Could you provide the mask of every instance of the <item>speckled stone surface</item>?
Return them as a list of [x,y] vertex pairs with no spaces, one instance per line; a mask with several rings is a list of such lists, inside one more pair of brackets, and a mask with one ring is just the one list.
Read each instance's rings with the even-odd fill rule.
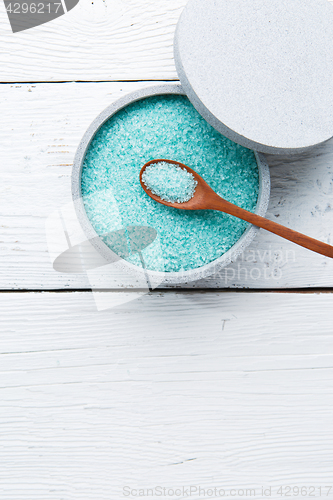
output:
[[286,153],[304,150],[333,136],[333,8],[327,0],[190,0],[183,12],[178,23],[175,36],[175,60],[179,76],[184,90],[196,108],[209,123],[226,136],[238,143],[258,151],[274,153]]

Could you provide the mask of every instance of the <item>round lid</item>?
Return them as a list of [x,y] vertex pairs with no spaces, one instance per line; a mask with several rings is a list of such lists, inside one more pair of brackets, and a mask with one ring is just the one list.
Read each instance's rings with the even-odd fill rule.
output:
[[246,147],[264,152],[277,153],[298,152],[333,137],[333,6],[326,0],[190,0],[184,10],[177,25],[174,48],[177,71],[184,90],[195,107],[210,124],[227,137]]

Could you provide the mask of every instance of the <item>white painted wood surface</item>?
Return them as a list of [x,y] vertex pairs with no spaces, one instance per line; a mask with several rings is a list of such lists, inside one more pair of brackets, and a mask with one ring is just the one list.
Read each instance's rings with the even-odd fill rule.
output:
[[71,11],[53,21],[26,31],[12,34],[4,5],[0,3],[0,27],[1,37],[0,68],[0,82],[10,82],[87,81],[173,79],[177,78],[173,60],[173,37],[176,23],[187,0],[146,0],[142,2],[138,0],[80,0],[79,4]]
[[[177,79],[172,56],[173,29],[186,0],[82,0],[73,11],[48,24],[13,35],[2,2],[0,6],[0,82],[92,81],[88,83],[5,84],[0,86],[1,122],[0,247],[0,289],[68,289],[67,293],[0,293],[0,498],[6,500],[120,500],[127,485],[132,489],[161,487],[223,487],[230,494],[230,489],[254,488],[261,499],[261,487],[272,488],[271,499],[279,499],[278,486],[332,486],[332,294],[253,294],[233,292],[157,292],[137,298],[136,292],[102,293],[68,291],[92,286],[87,276],[55,273],[48,249],[46,231],[52,214],[70,204],[70,174],[75,150],[87,126],[101,110],[121,95],[157,80]],[[332,203],[333,141],[308,154],[292,158],[268,157],[272,178],[272,193],[268,217],[332,243],[333,212]],[[332,286],[333,264],[328,260],[262,232],[241,259],[221,274],[188,287],[241,287],[262,288]],[[94,278],[95,286],[119,287],[116,275]],[[151,80],[146,82],[101,82],[97,80]],[[193,500],[204,497],[193,492]]]
[[[123,94],[155,82],[110,83],[8,84],[0,87],[1,102],[2,176],[0,203],[1,238],[0,251],[1,289],[20,289],[88,288],[90,284],[86,275],[74,275],[57,273],[53,269],[46,238],[46,224],[52,213],[65,207],[71,200],[70,182],[73,157],[83,134],[90,123],[101,110]],[[333,141],[329,141],[312,152],[291,158],[267,156],[271,169],[272,187],[268,217],[295,229],[332,244],[333,212],[332,208],[333,182]],[[333,261],[285,241],[276,236],[262,231],[242,257],[219,274],[203,281],[186,285],[190,287],[247,287],[252,288],[327,287],[333,285]],[[106,276],[102,281],[97,278],[96,286],[109,288],[116,287],[116,276]]]
[[[231,488],[256,488],[256,498],[261,498],[261,486],[272,487],[272,499],[282,498],[275,492],[280,485],[319,486],[332,485],[333,336],[332,329],[333,296],[329,294],[180,293],[172,292],[144,297],[117,308],[97,313],[91,293],[0,293],[1,320],[0,355],[0,419],[1,425],[0,468],[0,498],[8,500],[93,500],[118,500],[123,497],[123,487],[140,488],[193,486]],[[195,494],[191,498],[198,500],[203,497]]]
[[48,23],[29,30],[13,34],[11,31],[4,4],[0,3],[0,25],[1,37],[0,68],[0,82],[67,81],[147,80],[154,79],[178,79],[173,61],[173,38],[175,25],[187,0],[147,0],[143,2],[136,0],[80,0],[79,4],[68,13]]

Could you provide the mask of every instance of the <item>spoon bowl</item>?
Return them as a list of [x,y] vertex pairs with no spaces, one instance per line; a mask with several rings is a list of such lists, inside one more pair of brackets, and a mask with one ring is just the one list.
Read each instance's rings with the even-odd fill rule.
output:
[[[184,164],[176,161],[165,159],[155,159],[146,163],[142,168],[140,172],[140,182],[143,189],[151,198],[157,202],[170,207],[186,210],[217,210],[232,215],[273,233],[317,253],[333,258],[333,247],[325,243],[298,232],[234,205],[221,197],[192,169]],[[146,168],[150,165],[161,162],[168,163],[179,167],[186,170],[192,174],[197,184],[192,198],[185,202],[179,203],[165,201],[155,194],[147,187],[143,181],[142,176]]]
[[[182,163],[176,161],[163,159],[155,159],[146,163],[142,168],[140,172],[140,183],[145,192],[155,201],[167,206],[185,210],[194,210],[207,209],[207,199],[216,196],[220,198],[204,180],[199,174],[189,167]],[[149,166],[161,162],[168,163],[179,167],[186,170],[193,175],[194,179],[197,181],[197,185],[195,189],[194,196],[188,201],[181,203],[173,203],[164,200],[150,191],[143,181],[142,176],[146,168]]]

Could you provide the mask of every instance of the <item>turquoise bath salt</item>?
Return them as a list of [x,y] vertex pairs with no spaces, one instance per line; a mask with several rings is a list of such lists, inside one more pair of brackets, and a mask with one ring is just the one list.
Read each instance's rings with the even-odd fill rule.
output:
[[[221,212],[208,210],[188,211],[165,206],[152,200],[141,187],[139,176],[142,166],[150,160],[161,158],[173,160],[187,165],[197,172],[220,196],[241,207],[253,212],[256,206],[259,189],[259,173],[254,153],[226,138],[209,125],[194,108],[186,96],[176,95],[151,96],[132,103],[116,113],[98,130],[90,144],[84,159],[81,180],[81,189],[86,213],[97,234],[113,251],[134,265],[156,271],[172,272],[186,271],[206,265],[221,256],[237,242],[248,226],[246,222]],[[132,233],[138,227],[151,228],[156,238],[145,247],[144,243],[136,246],[140,251],[134,251]],[[117,242],[116,234],[127,234],[128,248]]]
[[185,169],[179,166],[165,162],[157,162],[146,167],[143,173],[142,178],[144,184],[151,192],[161,198],[162,200],[173,203],[183,203],[188,201],[193,197],[197,183],[193,175]]

